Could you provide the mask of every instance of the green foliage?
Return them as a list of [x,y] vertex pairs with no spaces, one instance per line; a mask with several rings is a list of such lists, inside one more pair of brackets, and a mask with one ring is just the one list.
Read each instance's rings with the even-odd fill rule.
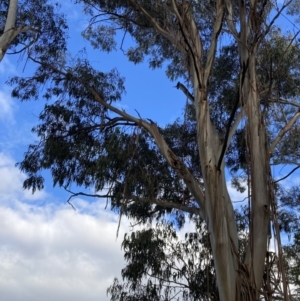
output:
[[299,230],[298,228],[295,234],[294,233],[294,238],[293,242],[289,245],[284,247],[284,251],[286,256],[286,266],[288,278],[289,283],[292,285],[292,290],[293,294],[297,297],[299,297],[300,293],[300,260],[299,261],[300,255],[300,235]]
[[95,27],[90,26],[82,33],[83,37],[88,40],[95,49],[101,49],[104,51],[109,52],[113,50],[115,50],[116,44],[115,38],[116,32],[115,28],[113,27],[109,27],[101,25],[99,25]]
[[200,300],[205,299],[209,296],[218,299],[218,295],[216,287],[212,255],[209,245],[208,234],[202,223],[195,233],[186,233],[184,240],[179,240],[175,229],[169,224],[159,224],[154,228],[134,232],[130,235],[125,235],[122,247],[124,250],[124,256],[127,263],[126,267],[122,271],[122,277],[125,282],[122,284],[115,278],[113,285],[108,288],[108,293],[111,297],[111,301],[146,300],[157,300],[161,301],[174,300]]

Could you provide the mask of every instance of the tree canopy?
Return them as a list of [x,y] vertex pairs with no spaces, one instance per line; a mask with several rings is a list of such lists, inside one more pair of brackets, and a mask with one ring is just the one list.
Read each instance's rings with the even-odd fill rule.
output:
[[[45,98],[45,106],[39,117],[39,123],[32,131],[37,134],[38,141],[30,145],[19,167],[28,175],[23,187],[34,190],[44,188],[43,170],[50,170],[55,184],[69,190],[74,182],[78,187],[95,189],[95,193],[71,192],[73,196],[79,193],[109,199],[113,210],[143,223],[165,219],[181,227],[187,218],[206,224],[213,261],[218,298],[223,301],[268,299],[275,294],[274,284],[264,285],[265,269],[270,247],[270,236],[275,235],[278,261],[278,270],[285,300],[291,297],[288,289],[280,233],[289,219],[284,218],[291,214],[298,218],[292,206],[284,212],[282,208],[286,193],[272,173],[272,165],[290,164],[295,171],[299,166],[299,46],[298,33],[290,34],[276,27],[276,21],[284,11],[297,16],[299,9],[298,0],[286,1],[279,7],[277,1],[235,0],[198,1],[180,0],[121,0],[115,1],[83,0],[78,2],[91,20],[83,35],[96,50],[110,52],[116,47],[118,35],[122,34],[121,47],[129,60],[136,64],[148,59],[149,68],[165,68],[166,74],[184,94],[188,100],[181,117],[172,124],[162,127],[151,120],[129,114],[118,106],[125,91],[124,78],[115,69],[105,73],[94,68],[91,62],[79,56],[73,58],[66,52],[67,27],[61,17],[49,16],[48,23],[52,40],[40,39],[41,43],[50,43],[48,48],[38,43],[28,49],[28,58],[38,65],[33,77],[14,77],[9,82],[13,87],[12,95],[22,101]],[[248,190],[248,225],[245,230],[246,240],[242,244],[232,202],[227,188],[228,174],[229,170],[232,183],[239,191]],[[150,230],[124,240],[124,246],[139,237],[144,237],[142,241],[161,233]],[[134,43],[127,49],[123,49],[123,41],[128,36],[132,37]],[[128,253],[128,257],[139,272],[141,262],[131,258],[135,253]],[[293,254],[297,248],[292,245],[285,252]],[[239,256],[240,244],[245,245],[243,256]],[[148,264],[161,264],[150,256]],[[162,98],[162,105],[158,110],[168,110]],[[164,274],[163,265],[156,267]],[[190,249],[187,259],[196,250]],[[164,242],[149,239],[149,243]],[[197,264],[193,263],[191,269],[197,269]],[[197,289],[188,293],[197,294]]]

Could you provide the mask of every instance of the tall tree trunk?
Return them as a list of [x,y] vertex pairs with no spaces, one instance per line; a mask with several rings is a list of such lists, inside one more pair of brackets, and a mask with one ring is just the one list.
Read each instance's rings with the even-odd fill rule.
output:
[[[225,301],[240,300],[240,289],[238,249],[238,240],[233,207],[228,193],[224,171],[224,162],[219,171],[217,167],[220,154],[220,144],[218,136],[210,120],[209,107],[204,94],[198,89],[193,89],[198,100],[196,104],[197,120],[198,124],[197,129],[200,157],[205,189],[206,221],[208,225],[216,272],[220,300]],[[257,298],[262,282],[264,263],[267,246],[269,219],[269,209],[268,188],[269,184],[266,145],[266,132],[262,119],[259,99],[256,87],[255,68],[255,55],[246,53],[248,67],[245,71],[245,80],[241,88],[245,102],[247,122],[247,132],[250,164],[251,190],[251,215],[249,252],[245,262],[249,272],[247,281],[248,291],[247,299],[252,300]]]
[[194,89],[197,101],[196,105],[197,121],[198,125],[197,130],[200,157],[205,189],[206,221],[209,229],[210,241],[214,258],[217,282],[220,298],[223,301],[227,301],[236,300],[237,296],[238,258],[237,252],[238,248],[238,240],[233,207],[228,193],[224,171],[224,165],[223,163],[219,171],[217,167],[220,154],[220,142],[217,134],[210,120],[209,107],[204,92],[202,95],[200,89]]
[[249,150],[251,186],[251,210],[250,233],[250,241],[248,255],[246,259],[246,263],[253,277],[257,295],[262,283],[265,257],[266,256],[270,216],[269,210],[270,208],[269,191],[270,187],[269,170],[267,154],[266,135],[266,131],[260,106],[260,99],[257,91],[255,67],[255,56],[252,52],[248,57],[249,62],[247,78],[245,82],[244,93],[246,97],[246,114],[248,119],[247,132],[247,141]]
[[256,1],[249,1],[251,13],[247,20],[247,11],[244,0],[239,2],[240,24],[240,36],[238,41],[239,47],[239,53],[243,77],[240,83],[240,99],[241,105],[245,108],[246,122],[247,142],[250,170],[250,193],[251,197],[250,202],[251,206],[249,209],[251,213],[250,227],[249,232],[249,243],[245,262],[250,276],[249,283],[252,287],[253,299],[258,299],[263,277],[264,265],[267,248],[268,235],[270,218],[270,211],[269,189],[270,189],[269,168],[266,140],[266,130],[260,104],[260,100],[256,76],[256,54],[259,43],[262,20],[257,13]]

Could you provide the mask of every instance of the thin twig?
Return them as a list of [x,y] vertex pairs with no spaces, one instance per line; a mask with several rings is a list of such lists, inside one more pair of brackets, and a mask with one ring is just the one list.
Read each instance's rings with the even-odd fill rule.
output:
[[275,181],[273,181],[273,185],[274,184],[283,180],[290,176],[293,172],[300,168],[300,165],[296,167],[285,176]]

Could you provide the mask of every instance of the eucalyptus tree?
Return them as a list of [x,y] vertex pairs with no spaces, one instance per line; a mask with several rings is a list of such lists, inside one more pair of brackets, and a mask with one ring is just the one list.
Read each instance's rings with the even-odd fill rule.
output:
[[[84,0],[84,12],[91,15],[91,23],[83,34],[97,50],[108,51],[114,49],[116,32],[122,29],[125,38],[129,34],[136,43],[125,52],[131,61],[138,63],[147,57],[151,68],[166,66],[166,74],[173,80],[184,79],[185,85],[179,81],[177,85],[190,101],[185,114],[191,117],[164,128],[159,127],[154,121],[131,115],[119,108],[116,102],[121,100],[125,82],[116,70],[106,73],[95,70],[86,59],[68,59],[62,46],[29,56],[39,66],[33,78],[13,78],[10,84],[16,84],[12,94],[22,100],[43,97],[49,101],[40,115],[40,123],[33,130],[41,140],[31,145],[19,167],[29,175],[23,186],[34,190],[43,188],[42,169],[50,169],[54,182],[68,190],[72,183],[108,193],[91,194],[95,196],[109,198],[113,209],[143,223],[170,214],[180,228],[187,217],[204,220],[208,230],[220,300],[258,300],[263,286],[265,261],[268,249],[271,224],[279,246],[279,259],[283,264],[276,201],[276,186],[271,173],[270,165],[282,162],[299,165],[298,140],[291,144],[299,130],[299,59],[299,47],[296,38],[279,32],[273,25],[282,12],[295,1],[287,1],[279,8],[276,1],[234,0],[199,1],[123,0],[114,1]],[[249,217],[248,240],[244,259],[238,255],[238,234],[232,201],[229,195],[225,170],[226,164],[235,174],[243,169],[245,182],[248,187]],[[289,298],[282,263],[278,270],[282,278],[285,299]],[[217,49],[221,38],[230,42],[222,49]],[[244,189],[236,176],[235,187]],[[272,296],[272,286],[264,296]],[[297,12],[297,6],[290,6],[293,12]],[[230,68],[221,68],[228,63]]]
[[[66,25],[63,15],[58,13],[56,9],[59,6],[57,2],[55,3],[45,0],[38,1],[34,0],[22,1],[24,0],[6,0],[0,2],[0,61],[2,61],[7,51],[10,50],[12,54],[20,53],[25,51],[32,52],[42,47],[49,47],[52,43],[56,45],[54,37],[61,26],[63,29]],[[35,45],[37,49],[33,49]]]

